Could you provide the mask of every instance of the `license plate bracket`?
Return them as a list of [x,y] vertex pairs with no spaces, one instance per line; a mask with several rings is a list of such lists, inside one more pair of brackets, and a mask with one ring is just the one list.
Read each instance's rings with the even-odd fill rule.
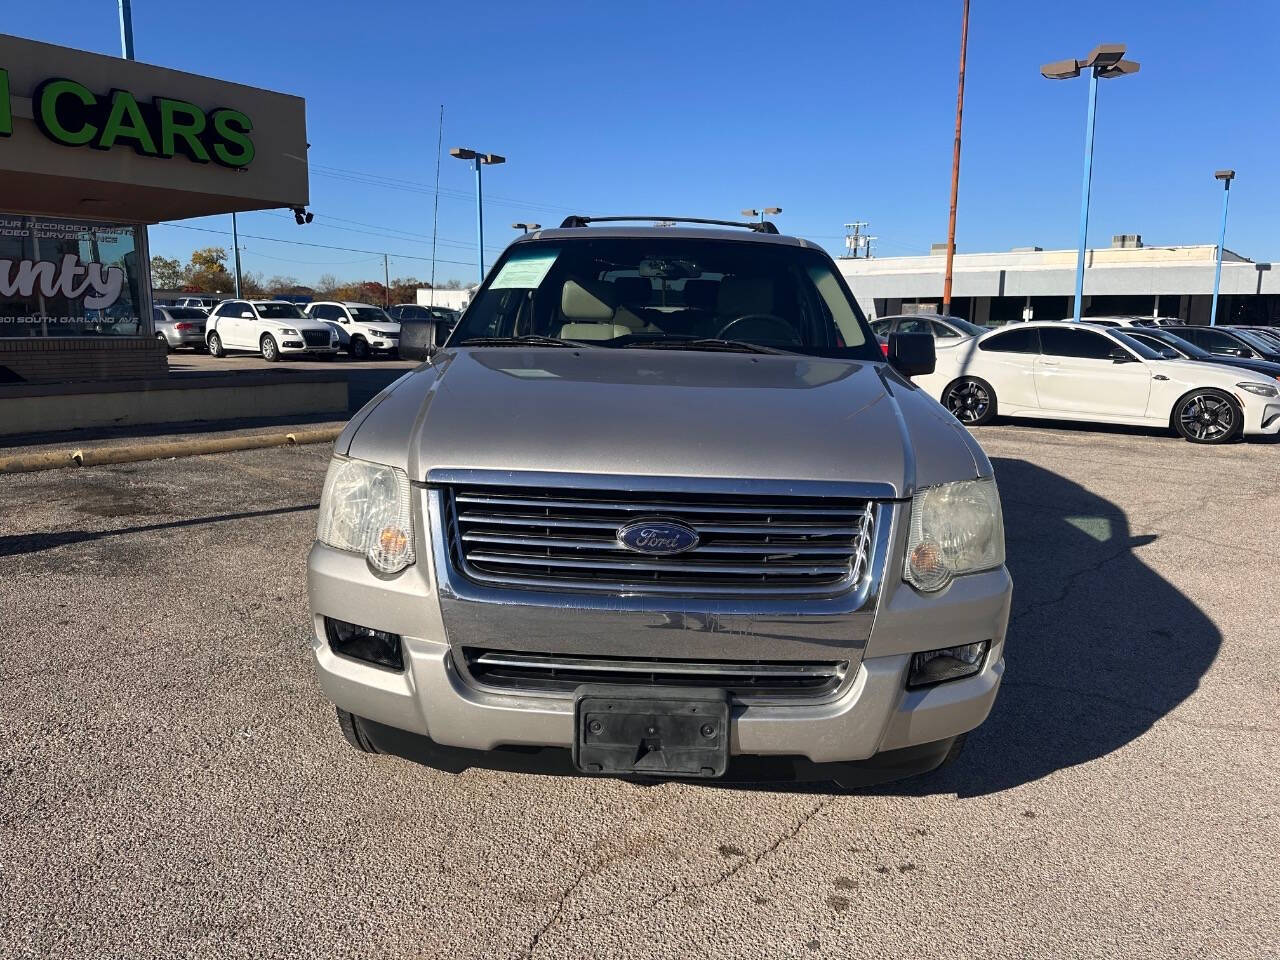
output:
[[699,778],[723,777],[729,760],[730,708],[728,692],[720,688],[696,688],[586,684],[578,687],[575,693],[575,734],[572,759],[581,772],[604,775],[642,775]]

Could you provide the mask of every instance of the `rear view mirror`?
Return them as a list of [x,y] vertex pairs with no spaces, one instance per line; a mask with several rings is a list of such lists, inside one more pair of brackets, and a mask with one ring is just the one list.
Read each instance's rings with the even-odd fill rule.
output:
[[905,377],[932,374],[936,366],[936,351],[934,339],[929,333],[894,333],[889,336],[887,358],[890,365]]
[[401,359],[424,361],[430,358],[436,350],[434,342],[434,334],[435,322],[406,316],[401,319],[400,338],[398,352]]

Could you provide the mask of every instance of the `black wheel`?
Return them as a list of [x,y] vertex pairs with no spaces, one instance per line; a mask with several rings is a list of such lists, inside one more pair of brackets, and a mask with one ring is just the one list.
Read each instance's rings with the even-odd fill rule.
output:
[[363,360],[368,358],[370,353],[370,349],[367,342],[361,337],[356,336],[351,338],[348,348],[349,355],[358,360]]
[[162,346],[166,354],[170,353],[172,349],[163,333],[156,333],[155,338]]
[[260,342],[260,348],[263,359],[268,362],[277,362],[280,358],[280,354],[278,346],[273,336],[269,334],[264,334]]
[[969,426],[982,426],[990,423],[995,419],[997,406],[995,392],[988,383],[978,378],[964,377],[949,385],[942,397],[942,404],[962,423]]
[[1193,443],[1214,444],[1229,442],[1239,434],[1244,423],[1241,412],[1229,395],[1219,390],[1211,389],[1201,389],[1194,391],[1180,399],[1173,412],[1173,426],[1183,438]]
[[216,358],[224,357],[226,353],[218,334],[216,332],[209,334],[207,340],[208,348],[211,355]]
[[359,752],[373,754],[379,752],[364,732],[360,718],[347,711],[337,708],[337,716],[340,728],[347,742]]

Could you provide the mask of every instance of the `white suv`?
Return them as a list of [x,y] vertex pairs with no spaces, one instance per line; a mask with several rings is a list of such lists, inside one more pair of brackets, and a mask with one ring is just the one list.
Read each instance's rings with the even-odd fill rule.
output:
[[302,313],[295,304],[285,301],[255,300],[226,300],[214,309],[206,324],[206,341],[213,357],[221,357],[232,351],[260,352],[265,361],[274,362],[286,356],[310,354],[328,358],[336,355],[339,349],[339,338],[329,325],[311,319]]
[[366,303],[334,302],[314,302],[308,305],[306,314],[313,319],[329,324],[337,334],[341,344],[354,359],[365,359],[375,352],[389,354],[398,350],[400,335],[400,323],[390,318],[382,308]]

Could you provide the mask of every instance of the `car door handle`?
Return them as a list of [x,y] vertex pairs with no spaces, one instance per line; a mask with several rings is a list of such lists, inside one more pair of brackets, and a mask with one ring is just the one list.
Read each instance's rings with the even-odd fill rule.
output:
[[1040,362],[1042,366],[1058,366],[1060,363],[1056,360],[1041,358]]
[[1153,376],[1153,380],[1160,381],[1168,381],[1170,378],[1166,375],[1160,374],[1156,374]]

